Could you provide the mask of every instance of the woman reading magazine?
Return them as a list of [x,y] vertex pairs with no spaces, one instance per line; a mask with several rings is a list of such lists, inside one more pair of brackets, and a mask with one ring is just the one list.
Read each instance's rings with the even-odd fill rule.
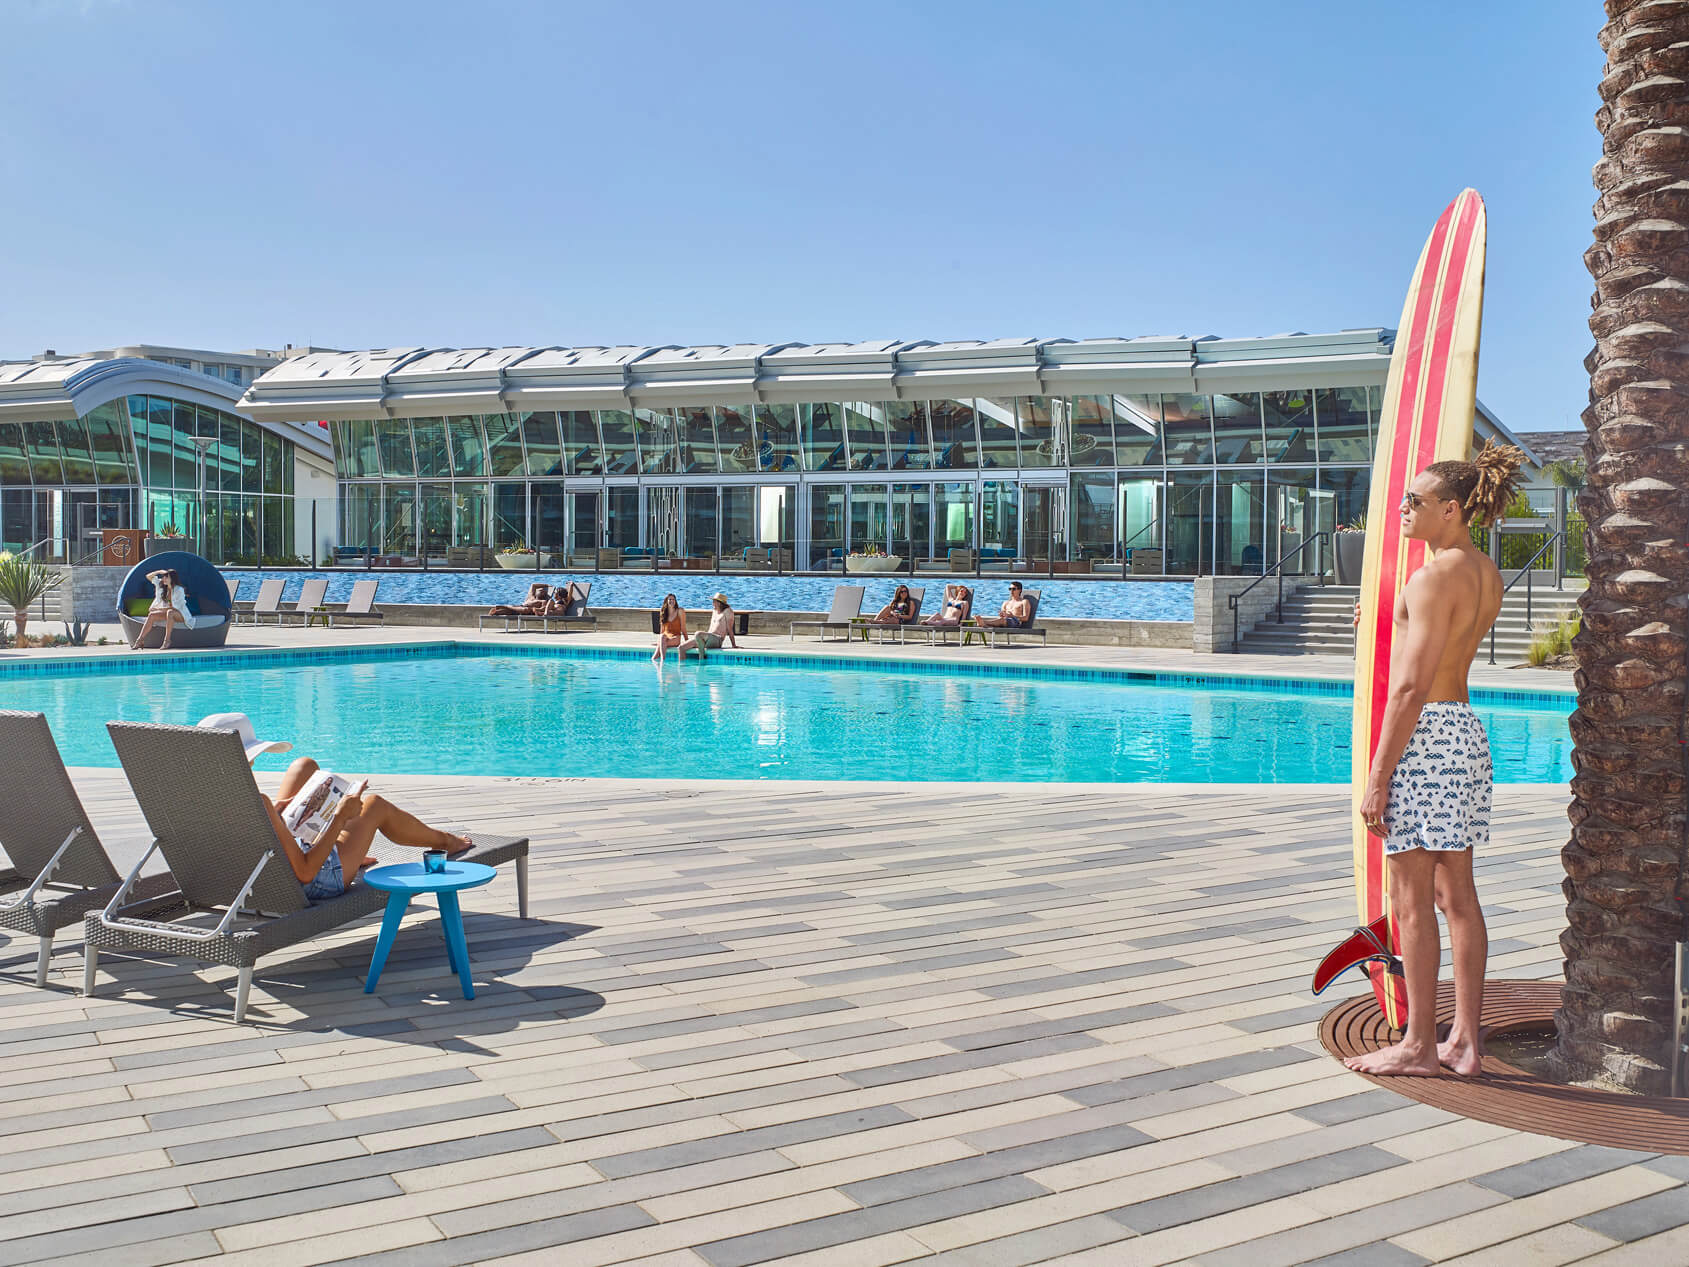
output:
[[469,838],[435,829],[380,796],[365,795],[367,780],[354,780],[322,770],[309,757],[296,760],[284,776],[275,801],[264,798],[284,852],[309,901],[325,900],[342,895],[351,879],[369,862],[368,852],[378,831],[396,844],[459,854],[473,847]]

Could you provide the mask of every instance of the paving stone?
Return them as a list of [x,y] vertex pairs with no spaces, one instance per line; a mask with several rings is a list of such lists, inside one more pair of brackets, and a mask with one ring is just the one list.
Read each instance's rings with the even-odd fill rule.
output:
[[1354,1095],[1309,1105],[1292,1111],[1296,1116],[1324,1125],[1336,1125],[1377,1114],[1388,1113],[1414,1103],[1387,1089],[1379,1088]]
[[1333,1182],[1406,1164],[1402,1159],[1371,1146],[1364,1146],[1312,1159],[1109,1211],[1109,1215],[1139,1234],[1156,1231],[1303,1192]]
[[1689,1223],[1689,1187],[1678,1187],[1622,1204],[1576,1220],[1576,1224],[1619,1242],[1633,1241]]
[[1586,1145],[1473,1177],[1469,1182],[1515,1198],[1528,1196],[1581,1179],[1655,1159],[1657,1154]]
[[670,1169],[731,1156],[914,1121],[912,1116],[890,1105],[837,1114],[690,1141],[662,1147],[595,1159],[593,1166],[610,1178]]

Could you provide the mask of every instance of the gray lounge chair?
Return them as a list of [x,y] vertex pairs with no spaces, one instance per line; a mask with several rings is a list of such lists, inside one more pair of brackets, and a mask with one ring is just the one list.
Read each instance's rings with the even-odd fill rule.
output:
[[354,583],[346,605],[341,612],[327,612],[327,622],[332,629],[336,619],[355,621],[368,619],[384,623],[384,614],[379,608],[373,607],[380,581],[373,579],[365,579]]
[[282,617],[301,616],[307,625],[323,605],[328,581],[321,578],[306,579],[302,584],[300,594],[291,612],[278,612],[278,624],[282,623]]
[[[915,624],[908,628],[905,632],[915,632],[925,636],[930,646],[936,638],[941,645],[947,645],[950,634],[964,635],[970,629],[971,612],[975,591],[972,585],[967,585],[968,597],[962,602],[961,625],[949,625]],[[940,614],[944,609],[944,600],[941,594],[940,603]],[[955,585],[963,584],[959,581],[949,583]]]
[[1012,645],[1012,639],[1016,636],[1037,636],[1042,645],[1047,645],[1047,631],[1038,625],[1038,609],[1041,598],[1041,590],[1037,589],[1023,588],[1022,594],[1029,604],[1030,609],[1027,624],[1018,628],[1011,628],[1007,626],[981,626],[978,631],[986,633],[990,647],[996,648],[998,638],[1002,637],[1006,645]]
[[526,622],[539,622],[543,632],[550,633],[554,624],[563,629],[581,627],[596,631],[597,617],[588,610],[592,582],[576,582],[574,595],[565,611],[561,615],[519,616],[515,620],[517,632],[521,632]]
[[795,639],[798,628],[814,628],[820,631],[819,636],[824,640],[829,629],[843,629],[846,641],[850,638],[852,623],[860,614],[866,588],[858,586],[841,585],[835,588],[830,612],[824,620],[804,620],[791,622],[790,638]]
[[908,590],[912,605],[912,613],[909,621],[899,625],[891,625],[869,624],[864,627],[866,641],[866,630],[875,631],[877,643],[883,644],[889,634],[895,633],[898,643],[903,644],[905,640],[905,632],[919,620],[924,599],[925,587],[909,586]]
[[280,605],[286,581],[279,579],[264,580],[260,585],[258,594],[251,608],[246,613],[236,612],[236,620],[243,614],[249,617],[252,623],[256,625],[262,616],[274,616],[280,624]]
[[[234,1014],[237,1024],[245,1017],[253,970],[261,956],[294,945],[384,908],[386,894],[354,881],[340,897],[311,904],[282,851],[236,732],[174,726],[112,722],[106,727],[155,840],[147,856],[159,852],[175,878],[168,894],[143,900],[134,889],[144,858],[104,908],[85,917],[84,993],[93,995],[100,950],[164,954],[233,967],[240,972]],[[519,913],[526,918],[528,839],[471,833],[475,847],[462,858],[489,864],[515,862]],[[417,858],[417,850],[388,846],[375,852],[378,862]]]
[[[0,870],[0,929],[35,935],[39,941],[35,985],[45,987],[53,941],[58,930],[81,923],[89,911],[102,909],[118,891],[120,876],[107,855],[74,789],[43,713],[0,710],[0,841],[13,867]],[[153,897],[167,890],[169,876],[151,876],[137,882],[135,892]]]

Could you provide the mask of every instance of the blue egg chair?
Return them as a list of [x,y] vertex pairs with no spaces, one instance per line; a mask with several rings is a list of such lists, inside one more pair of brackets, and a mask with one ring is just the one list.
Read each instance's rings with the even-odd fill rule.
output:
[[[178,624],[172,638],[172,648],[201,649],[225,646],[231,623],[232,597],[223,575],[207,560],[188,551],[167,551],[153,555],[134,566],[125,577],[117,596],[117,614],[127,639],[133,642],[142,628],[156,590],[147,575],[162,570],[174,570],[180,579],[190,616],[189,624]],[[158,647],[163,641],[164,629],[158,625],[148,635],[142,646]]]

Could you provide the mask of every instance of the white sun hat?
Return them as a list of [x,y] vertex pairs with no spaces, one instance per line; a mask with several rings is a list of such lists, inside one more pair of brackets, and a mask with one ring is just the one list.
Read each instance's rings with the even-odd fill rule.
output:
[[233,730],[238,734],[244,747],[246,758],[250,764],[259,756],[269,752],[286,752],[293,748],[292,742],[278,740],[260,741],[256,738],[254,725],[245,713],[231,712],[210,715],[196,723],[197,727],[216,730]]

